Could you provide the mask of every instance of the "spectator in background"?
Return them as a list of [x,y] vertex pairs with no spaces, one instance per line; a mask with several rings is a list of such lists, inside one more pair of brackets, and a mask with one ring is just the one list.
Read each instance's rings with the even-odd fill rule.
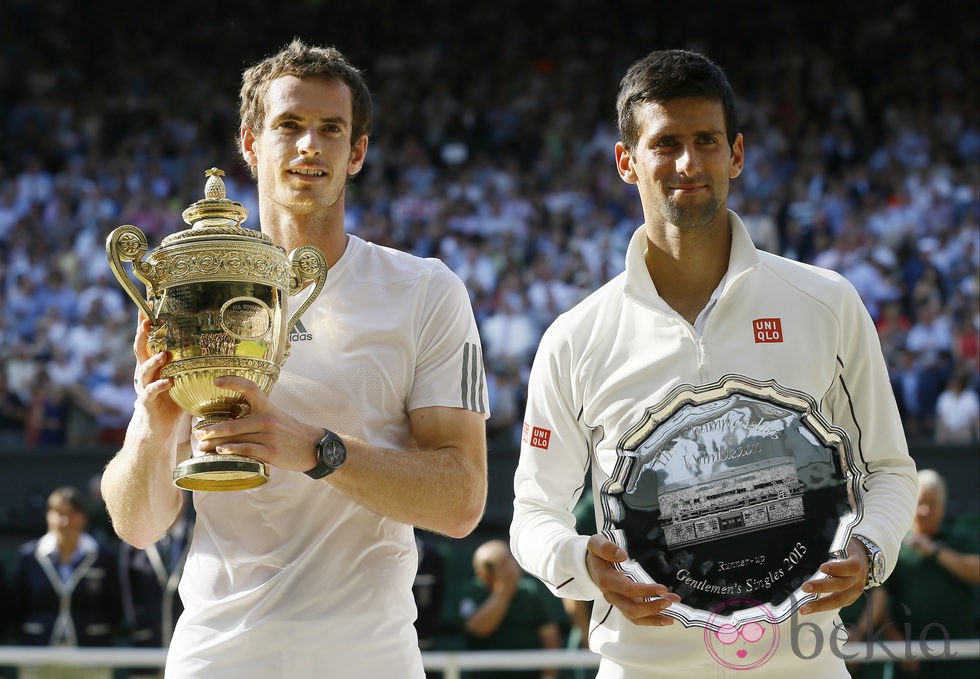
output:
[[[546,599],[548,595],[534,579],[526,577],[503,540],[490,540],[480,545],[473,554],[474,580],[462,590],[457,608],[463,632],[464,645],[467,650],[497,650],[558,649],[560,645],[560,630],[557,617]],[[556,679],[556,670],[508,672],[509,679]],[[472,673],[464,674],[468,679],[495,679],[497,673]]]
[[85,369],[85,364],[69,351],[69,347],[64,343],[57,342],[52,345],[51,355],[45,367],[45,371],[52,383],[65,388],[69,388],[80,383],[91,374]]
[[521,372],[525,365],[518,361],[495,363],[494,371],[487,375],[489,405],[492,416],[487,423],[490,450],[499,449],[503,452],[513,451],[519,447],[526,393]]
[[526,365],[530,360],[540,338],[541,331],[539,326],[531,315],[520,304],[519,297],[511,295],[502,295],[496,310],[485,319],[482,326],[481,337],[485,345],[485,356],[488,363],[498,371],[504,366],[516,363]]
[[495,289],[497,280],[497,270],[488,252],[480,248],[474,242],[462,244],[457,261],[453,262],[453,269],[472,293],[490,293]]
[[905,348],[900,348],[889,367],[889,378],[899,411],[904,426],[906,437],[912,439],[917,437],[922,433],[921,418],[922,410],[920,406],[920,370],[916,355],[912,352]]
[[43,168],[40,158],[35,154],[29,154],[26,159],[26,167],[17,179],[18,202],[28,205],[37,205],[42,204],[51,196],[54,186],[53,178],[49,172]]
[[745,211],[742,218],[750,237],[757,248],[776,254],[780,253],[779,242],[779,235],[776,221],[766,208],[761,197],[755,196],[748,199],[745,206]]
[[906,339],[906,345],[910,350],[919,354],[927,361],[933,361],[941,351],[951,351],[953,346],[953,337],[948,316],[944,311],[938,296],[930,296],[916,307],[916,321],[909,330]]
[[936,409],[939,397],[946,387],[954,367],[952,356],[948,350],[942,349],[935,354],[927,353],[920,357],[918,369],[918,393],[920,430],[926,438],[934,438],[936,423]]
[[6,364],[0,362],[0,450],[7,451],[22,451],[26,443],[25,432],[28,409],[26,405],[19,395],[9,387],[7,377]]
[[6,298],[3,311],[5,324],[14,334],[19,339],[26,342],[34,342],[37,323],[42,311],[37,306],[35,298],[37,294],[37,286],[28,274],[24,273],[18,276],[14,287],[7,286]]
[[873,320],[877,323],[881,317],[881,306],[896,301],[900,298],[899,290],[890,279],[891,272],[896,265],[897,261],[892,251],[884,247],[878,246],[869,253],[859,251],[851,252],[843,266],[839,268],[840,273],[852,283],[861,297]]
[[965,370],[957,370],[950,377],[944,390],[939,394],[936,405],[935,439],[937,443],[952,443],[957,444],[980,442],[980,403],[976,392],[970,388],[968,376]]
[[[975,531],[959,531],[944,524],[947,496],[946,480],[934,470],[919,470],[919,486],[916,512],[911,532],[907,535],[901,548],[896,567],[885,584],[889,600],[889,616],[892,623],[885,628],[885,636],[900,641],[927,639],[939,640],[976,638],[978,631],[974,628],[977,587],[980,582],[980,547]],[[922,679],[941,679],[976,678],[977,659],[962,661],[922,662],[910,660],[899,663],[900,676],[912,676]]]
[[26,209],[23,203],[18,200],[16,186],[12,183],[6,183],[0,189],[0,242],[4,242],[8,239],[9,235],[17,221],[24,216]]
[[95,309],[97,314],[105,318],[119,319],[127,317],[127,313],[131,311],[124,298],[122,290],[119,285],[112,281],[108,273],[102,273],[97,276],[96,280],[82,289],[78,297],[78,307],[77,312],[79,316],[85,317]]
[[532,265],[532,272],[527,289],[527,298],[530,305],[529,310],[539,325],[543,327],[550,323],[555,317],[572,306],[579,299],[576,289],[564,281],[556,274],[554,260],[541,253],[534,261]]
[[[24,646],[111,646],[120,617],[120,589],[115,559],[86,531],[88,516],[82,491],[72,487],[60,487],[49,495],[46,511],[47,532],[43,537],[25,544],[19,549],[13,581],[10,611],[16,639]],[[113,672],[107,668],[21,668],[21,679],[110,679]]]
[[57,310],[58,317],[68,322],[74,319],[78,309],[78,293],[68,282],[60,270],[52,266],[47,271],[46,278],[37,291],[34,301],[40,313],[46,314],[52,309]]
[[882,347],[882,351],[889,363],[895,359],[896,355],[905,345],[905,339],[911,324],[907,316],[903,313],[901,303],[895,299],[882,304],[880,316],[876,321],[876,327]]
[[964,317],[959,322],[954,333],[954,352],[958,365],[976,375],[980,366],[980,331],[974,318]]
[[940,332],[945,328],[932,328],[932,320],[941,313],[947,298],[947,288],[942,272],[932,263],[934,247],[931,243],[935,239],[924,239],[918,242],[927,258],[920,275],[909,288],[909,297],[912,307],[916,309],[927,307],[934,312],[927,320],[927,334],[935,337],[936,333]]
[[30,410],[33,391],[38,374],[43,371],[43,363],[32,356],[30,347],[24,342],[16,340],[10,344],[3,345],[6,350],[6,375],[9,389],[20,397]]
[[31,394],[31,400],[28,414],[26,434],[28,445],[32,448],[51,448],[65,445],[67,440],[67,424],[70,405],[66,388],[51,381],[46,372],[41,372],[36,375]]
[[110,446],[120,446],[123,442],[127,425],[133,414],[133,404],[136,398],[136,394],[132,378],[132,367],[117,361],[114,367],[112,379],[96,385],[91,391],[91,398],[98,430],[98,443]]
[[98,355],[106,344],[107,338],[106,331],[108,319],[100,305],[93,305],[87,314],[80,318],[80,322],[73,325],[64,339],[72,352],[83,360],[88,357]]

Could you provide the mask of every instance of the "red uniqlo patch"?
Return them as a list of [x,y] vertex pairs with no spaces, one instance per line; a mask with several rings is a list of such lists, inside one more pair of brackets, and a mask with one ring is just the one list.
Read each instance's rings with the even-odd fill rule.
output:
[[532,426],[526,421],[523,426],[523,433],[522,435],[523,441],[533,447],[539,448],[543,450],[547,450],[549,446],[551,433],[548,429]]
[[756,343],[764,343],[783,342],[783,334],[781,326],[781,320],[778,318],[762,318],[753,321],[753,330],[754,338]]

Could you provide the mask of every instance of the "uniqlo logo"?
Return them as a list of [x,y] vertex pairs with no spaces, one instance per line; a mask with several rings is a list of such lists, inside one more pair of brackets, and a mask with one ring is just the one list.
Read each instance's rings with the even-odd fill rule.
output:
[[766,343],[783,342],[783,334],[781,326],[781,320],[778,318],[762,318],[753,321],[753,330],[754,338],[756,343]]
[[532,446],[546,451],[549,447],[551,430],[530,425],[526,421],[523,426],[522,438],[524,442]]

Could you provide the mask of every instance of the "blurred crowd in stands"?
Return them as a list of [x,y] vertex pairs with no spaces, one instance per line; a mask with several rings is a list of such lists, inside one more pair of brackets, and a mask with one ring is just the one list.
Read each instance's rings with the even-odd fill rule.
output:
[[132,409],[132,343],[136,312],[109,270],[103,246],[107,233],[120,224],[137,224],[155,247],[163,236],[185,227],[179,213],[203,194],[205,168],[223,168],[229,196],[251,210],[246,226],[259,227],[254,185],[236,152],[237,90],[241,66],[300,35],[314,43],[335,44],[365,71],[375,98],[376,121],[365,169],[350,185],[349,230],[368,240],[444,260],[468,285],[482,334],[491,398],[492,451],[518,445],[526,376],[540,335],[553,318],[621,271],[627,240],[642,220],[635,189],[621,182],[614,168],[615,91],[628,63],[657,46],[701,49],[725,68],[733,82],[745,141],[745,168],[730,199],[761,248],[841,272],[856,286],[876,322],[910,438],[949,442],[978,441],[980,297],[980,118],[978,60],[969,58],[978,36],[965,3],[858,3],[724,3],[724,11],[662,16],[650,2],[461,3],[433,0],[411,3],[235,3],[235,16],[201,19],[196,8],[160,10],[153,20],[106,3],[9,1],[0,33],[0,451],[116,446]]

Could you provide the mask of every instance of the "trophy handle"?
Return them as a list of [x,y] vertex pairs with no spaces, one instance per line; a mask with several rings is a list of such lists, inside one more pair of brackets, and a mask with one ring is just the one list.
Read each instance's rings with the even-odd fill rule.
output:
[[297,293],[303,286],[306,281],[313,281],[314,285],[303,302],[292,315],[287,324],[287,335],[292,332],[300,317],[320,293],[325,283],[328,269],[325,259],[321,251],[317,247],[307,245],[294,249],[289,255],[289,260],[293,274],[288,294],[291,296]]
[[113,230],[108,236],[106,242],[106,250],[111,270],[127,294],[137,305],[147,318],[153,319],[154,315],[148,302],[140,293],[123,268],[122,261],[132,262],[134,275],[149,286],[153,285],[145,276],[141,270],[142,259],[148,249],[148,244],[145,236],[139,228],[131,225],[123,225]]

